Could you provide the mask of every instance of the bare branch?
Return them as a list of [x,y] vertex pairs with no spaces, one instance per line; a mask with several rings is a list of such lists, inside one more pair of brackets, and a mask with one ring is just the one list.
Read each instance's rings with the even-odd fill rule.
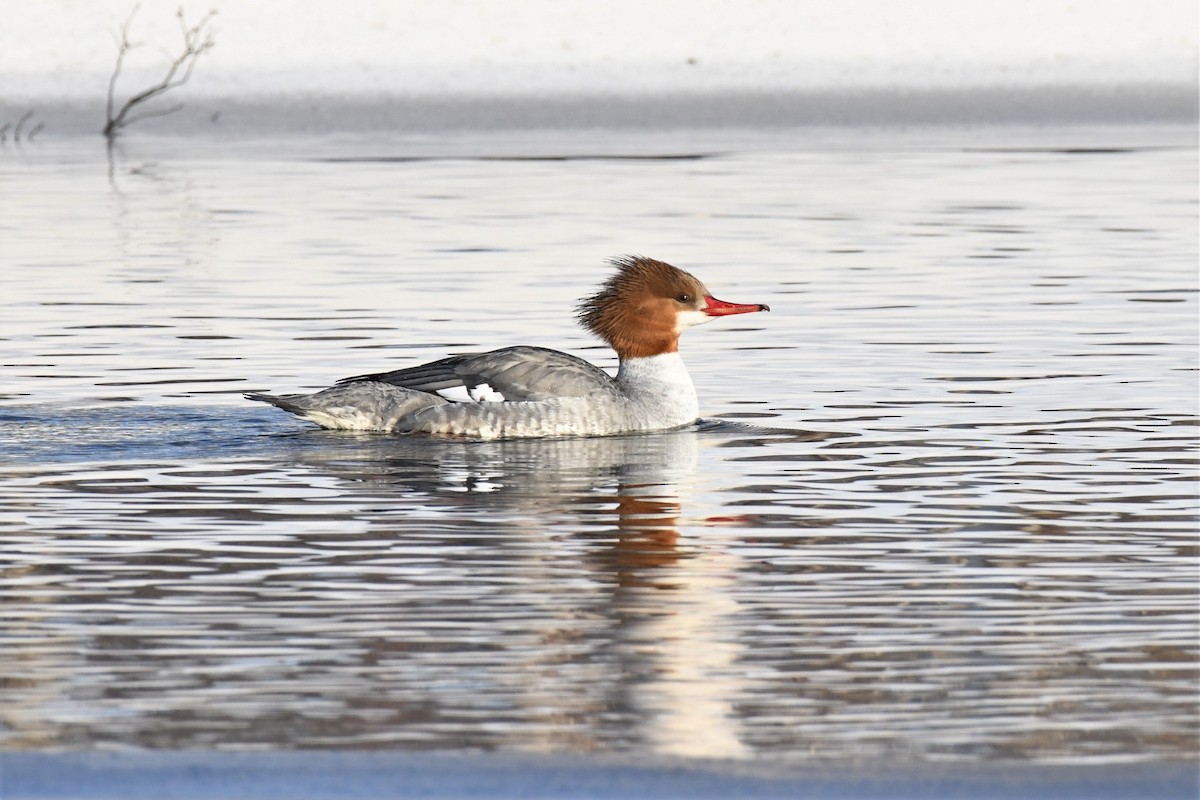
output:
[[130,111],[161,95],[185,84],[191,78],[197,59],[215,46],[210,24],[216,13],[212,10],[189,28],[183,9],[179,8],[176,14],[179,21],[183,45],[182,51],[176,56],[168,56],[169,64],[165,75],[159,82],[128,98],[117,112],[113,114],[115,87],[122,66],[125,53],[133,47],[128,38],[129,26],[137,9],[136,7],[121,30],[116,66],[110,81],[109,88],[106,125],[102,133],[111,140],[119,130],[139,120],[166,115],[179,110],[183,105],[178,105],[159,111],[152,111],[130,116]]
[[113,118],[114,99],[117,80],[123,65],[125,54],[135,46],[129,41],[129,28],[140,7],[135,4],[126,20],[121,27],[119,37],[114,31],[113,35],[117,45],[118,51],[116,63],[108,85],[106,112],[106,119],[108,123],[104,131],[106,136],[110,134]]
[[147,111],[137,115],[127,118],[124,125],[129,125],[141,120],[150,118],[166,116],[181,110],[184,106],[183,102],[178,104],[168,107],[151,111]]

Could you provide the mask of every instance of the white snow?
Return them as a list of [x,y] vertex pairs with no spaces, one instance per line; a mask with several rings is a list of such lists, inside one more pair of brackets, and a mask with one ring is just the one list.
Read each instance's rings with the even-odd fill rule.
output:
[[[676,0],[524,0],[515,3],[490,0],[346,0],[316,4],[283,0],[185,1],[191,20],[214,8],[217,46],[198,69],[192,89],[209,93],[255,94],[291,90],[315,93],[553,92],[856,86],[917,86],[954,87],[987,84],[1070,82],[1194,82],[1197,62],[1197,4],[1192,0],[743,0],[728,2]],[[105,85],[115,55],[111,35],[135,4],[131,0],[5,0],[0,6],[3,29],[0,68],[5,94],[91,96]],[[135,38],[145,42],[134,67],[162,62],[157,48],[174,49],[177,0],[144,0],[133,25]]]
[[[1042,87],[1151,87],[1185,95],[1196,87],[1198,14],[1195,0],[616,0],[404,0],[343,0],[305,4],[291,0],[183,0],[189,20],[215,8],[215,49],[199,63],[185,96],[251,103],[320,97],[369,102],[387,97],[469,97],[690,96],[724,92],[964,91],[979,87],[1032,90]],[[94,104],[103,97],[116,52],[111,34],[133,9],[133,0],[0,0],[0,108],[10,115],[23,105]],[[163,69],[165,53],[178,48],[177,0],[144,0],[132,25],[133,38],[145,44],[131,54],[121,86],[127,91],[142,87]]]

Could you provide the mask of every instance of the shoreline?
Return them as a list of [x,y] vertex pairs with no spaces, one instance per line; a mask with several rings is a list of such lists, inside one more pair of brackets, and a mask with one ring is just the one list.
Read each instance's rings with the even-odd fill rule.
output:
[[1115,153],[1149,150],[1196,150],[1198,128],[1193,122],[1135,122],[1109,123],[851,126],[818,125],[765,128],[736,127],[588,128],[471,129],[314,132],[297,130],[288,132],[205,130],[189,133],[167,133],[133,128],[109,143],[97,127],[65,136],[51,129],[42,131],[33,141],[0,141],[0,157],[29,159],[108,160],[112,165],[131,158],[167,158],[183,161],[235,161],[239,159],[342,162],[347,166],[386,162],[456,160],[572,161],[623,160],[655,161],[715,159],[734,154],[774,153],[958,151],[1069,154]]
[[[216,97],[181,89],[159,104],[182,103],[179,112],[138,122],[122,136],[148,135],[226,138],[263,136],[408,135],[460,132],[513,134],[528,131],[610,131],[644,133],[682,129],[782,131],[812,129],[870,129],[1154,125],[1196,126],[1200,111],[1195,85],[1134,83],[1123,85],[978,86],[948,89],[884,88],[754,91],[715,90],[649,93],[511,94],[326,94],[286,93]],[[13,126],[27,114],[26,132],[41,123],[41,136],[59,138],[98,133],[104,121],[103,97],[31,97],[10,95],[0,99],[0,122]]]

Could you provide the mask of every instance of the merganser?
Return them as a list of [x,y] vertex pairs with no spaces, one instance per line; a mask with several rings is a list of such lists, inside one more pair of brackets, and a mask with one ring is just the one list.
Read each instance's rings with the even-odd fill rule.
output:
[[573,355],[540,347],[522,346],[452,356],[423,365],[341,379],[331,388],[312,394],[269,395],[249,392],[247,399],[269,403],[328,429],[414,434],[424,433],[483,439],[606,435],[675,429],[697,420],[699,408],[696,392],[678,352],[678,339],[685,329],[724,316],[770,310],[765,304],[738,304],[717,300],[693,275],[664,262],[636,255],[612,260],[617,271],[577,306],[579,324],[610,345],[620,358],[616,377]]

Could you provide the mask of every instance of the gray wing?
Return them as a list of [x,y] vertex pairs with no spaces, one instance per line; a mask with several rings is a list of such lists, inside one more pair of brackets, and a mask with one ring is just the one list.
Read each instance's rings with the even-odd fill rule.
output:
[[483,353],[473,353],[450,357],[418,366],[387,372],[346,378],[338,383],[371,380],[454,398],[454,390],[466,391],[459,399],[519,401],[533,401],[561,397],[587,396],[613,388],[615,382],[606,372],[584,360],[563,352],[533,346],[516,346]]

